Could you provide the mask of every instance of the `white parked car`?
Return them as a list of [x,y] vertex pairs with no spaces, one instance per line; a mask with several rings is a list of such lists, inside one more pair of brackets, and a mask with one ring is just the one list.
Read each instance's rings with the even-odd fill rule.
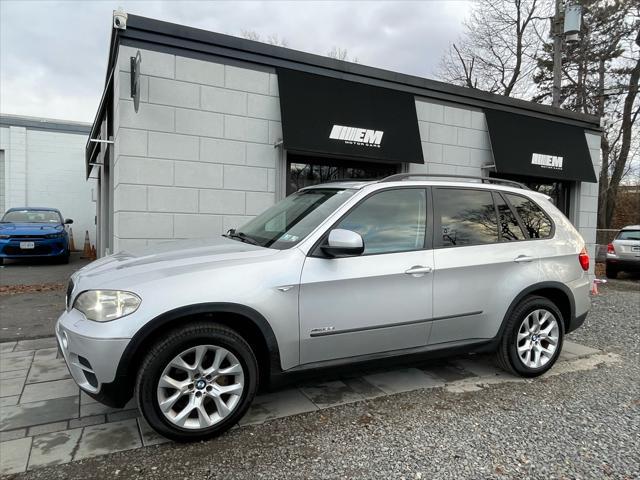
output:
[[543,195],[507,181],[468,178],[442,179],[400,173],[381,181],[333,183],[305,188],[276,204],[244,226],[217,238],[138,253],[123,252],[97,260],[72,276],[67,293],[67,308],[56,324],[56,334],[70,372],[83,391],[109,405],[122,406],[134,396],[147,422],[161,434],[180,441],[200,439],[221,433],[236,424],[249,407],[259,386],[277,383],[286,374],[383,358],[446,352],[494,352],[503,369],[527,377],[539,376],[553,366],[562,348],[564,335],[582,325],[589,310],[589,261],[583,239],[565,216]]
[[606,276],[609,278],[616,278],[619,272],[640,272],[640,225],[631,225],[623,228],[617,233],[615,239],[607,245],[606,268]]

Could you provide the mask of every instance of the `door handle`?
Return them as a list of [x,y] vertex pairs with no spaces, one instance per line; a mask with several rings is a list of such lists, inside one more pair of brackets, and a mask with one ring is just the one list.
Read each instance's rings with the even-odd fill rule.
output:
[[415,275],[419,275],[423,274],[430,273],[433,271],[433,267],[417,265],[412,267],[405,271],[405,274]]
[[524,255],[518,255],[514,260],[514,262],[519,263],[526,263],[531,262],[535,260],[535,258],[530,256]]

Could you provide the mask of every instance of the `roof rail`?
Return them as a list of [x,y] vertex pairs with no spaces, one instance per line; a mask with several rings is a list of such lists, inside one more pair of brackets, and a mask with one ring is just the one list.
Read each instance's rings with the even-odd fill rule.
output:
[[529,189],[523,184],[515,181],[497,178],[448,174],[433,174],[411,173],[401,173],[389,176],[382,179],[378,182],[382,183],[405,180],[413,177],[432,178],[448,178],[470,180],[478,180],[482,183],[488,183],[499,184],[524,189]]

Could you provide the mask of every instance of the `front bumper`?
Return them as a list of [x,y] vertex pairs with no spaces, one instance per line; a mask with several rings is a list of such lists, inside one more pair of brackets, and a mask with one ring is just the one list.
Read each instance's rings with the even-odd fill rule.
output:
[[71,309],[60,316],[56,324],[55,332],[59,346],[72,376],[81,389],[94,396],[100,393],[104,386],[115,381],[117,368],[123,353],[130,340],[126,338],[116,338],[110,339],[89,337],[78,333],[75,327],[81,323],[89,322],[84,315],[75,309]]
[[[68,251],[68,245],[66,237],[49,239],[43,238],[22,238],[0,239],[0,258],[15,259],[23,258],[46,257],[56,257],[66,255]],[[21,242],[34,242],[34,248],[24,249],[20,247]]]

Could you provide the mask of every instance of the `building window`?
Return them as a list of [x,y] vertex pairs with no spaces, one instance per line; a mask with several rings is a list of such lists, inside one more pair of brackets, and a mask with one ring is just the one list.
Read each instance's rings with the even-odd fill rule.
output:
[[399,172],[399,165],[395,164],[354,161],[288,154],[287,171],[287,195],[307,186],[330,182],[345,180],[376,180]]

